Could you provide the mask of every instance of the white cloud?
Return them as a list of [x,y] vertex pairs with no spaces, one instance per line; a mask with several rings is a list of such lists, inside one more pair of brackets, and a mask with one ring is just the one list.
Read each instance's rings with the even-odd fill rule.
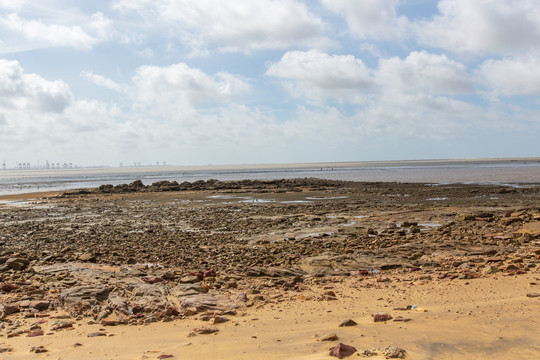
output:
[[133,97],[134,105],[141,110],[145,109],[155,115],[170,117],[185,117],[193,108],[212,106],[230,101],[240,94],[244,94],[250,91],[251,87],[248,82],[237,76],[224,72],[211,76],[198,69],[190,67],[183,62],[165,67],[151,66],[139,67],[132,79],[133,85],[131,92]]
[[265,74],[283,79],[283,85],[294,97],[305,97],[311,102],[320,103],[329,98],[338,99],[353,102],[363,102],[360,95],[364,92],[373,90],[374,84],[370,71],[362,61],[351,55],[331,55],[314,50],[304,52],[298,51],[286,52],[280,61],[271,65]]
[[540,8],[537,1],[531,0],[440,0],[438,4],[440,15],[428,20],[417,22],[417,34],[420,42],[435,47],[458,53],[483,54],[505,54],[531,50],[532,48],[540,46]]
[[137,1],[117,1],[114,6],[117,10],[136,10],[146,22],[162,26],[164,22],[169,29],[176,29],[178,38],[199,53],[205,53],[204,49],[210,46],[216,46],[224,51],[245,52],[262,49],[284,49],[296,46],[310,47],[317,46],[329,46],[330,42],[323,34],[325,26],[321,18],[312,13],[304,3],[294,0],[258,0],[254,1],[232,0],[228,1],[196,0],[184,0],[180,1],[166,0],[151,1],[141,0]]
[[27,110],[30,111],[40,111],[61,113],[72,102],[72,96],[68,85],[61,80],[49,81],[36,74],[25,74],[23,69],[17,61],[11,61],[0,59],[0,108]]
[[83,71],[82,73],[81,71],[81,76],[87,79],[97,85],[100,86],[119,92],[121,92],[125,90],[125,86],[122,85],[117,83],[111,79],[88,71]]
[[70,27],[56,24],[46,24],[39,20],[29,20],[21,18],[16,13],[11,13],[5,18],[0,18],[0,25],[10,31],[23,35],[27,40],[32,41],[42,42],[56,46],[71,46],[80,49],[90,49],[94,44],[98,42],[98,39],[90,35],[78,26],[74,26]]
[[383,40],[394,40],[402,38],[405,34],[409,23],[406,17],[397,15],[396,10],[399,0],[319,0],[323,5],[328,8],[344,17],[347,23],[349,29],[353,36],[364,38]]
[[23,5],[25,1],[23,0],[0,0],[0,9],[5,9],[11,11],[18,11]]
[[410,93],[413,92],[422,92],[432,94],[456,94],[473,92],[474,88],[466,69],[466,66],[450,59],[444,54],[439,55],[433,54],[423,51],[421,52],[413,51],[403,60],[397,57],[380,60],[377,72],[377,81],[384,87],[385,91]]
[[496,95],[504,96],[523,95],[531,95],[536,96],[540,95],[540,59],[535,58],[523,59],[518,59],[508,58],[510,59],[497,60],[489,59],[480,65],[478,72],[483,82],[489,87],[489,91]]

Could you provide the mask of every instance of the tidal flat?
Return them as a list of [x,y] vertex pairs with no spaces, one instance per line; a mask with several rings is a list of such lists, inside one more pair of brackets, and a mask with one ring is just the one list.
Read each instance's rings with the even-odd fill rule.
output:
[[[0,355],[8,359],[46,358],[57,359],[183,359],[330,359],[335,357],[404,358],[416,359],[509,358],[535,359],[540,357],[540,205],[540,184],[500,185],[353,182],[312,179],[205,181],[179,183],[163,181],[145,187],[141,182],[58,193],[15,195],[0,197]],[[350,356],[339,344],[355,347]],[[356,326],[338,326],[350,318]]]

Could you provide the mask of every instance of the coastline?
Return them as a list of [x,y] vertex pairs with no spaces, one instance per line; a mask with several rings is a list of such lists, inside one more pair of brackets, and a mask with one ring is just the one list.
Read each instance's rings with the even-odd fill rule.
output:
[[[0,204],[3,237],[0,241],[2,281],[0,300],[2,313],[0,350],[6,359],[42,358],[195,359],[332,359],[329,349],[341,342],[358,349],[350,358],[376,353],[371,359],[385,359],[385,351],[402,348],[407,359],[511,358],[534,359],[539,357],[540,320],[535,316],[540,310],[540,185],[523,188],[507,186],[469,184],[441,186],[389,183],[355,183],[319,180],[294,179],[279,181],[240,181],[236,183],[196,182],[184,191],[159,191],[103,192],[36,195],[27,201]],[[376,323],[374,315],[383,312],[392,317]],[[353,319],[357,326],[339,327],[346,319]],[[319,341],[323,336],[334,333],[337,340]],[[35,356],[30,350],[41,347],[47,351]]]

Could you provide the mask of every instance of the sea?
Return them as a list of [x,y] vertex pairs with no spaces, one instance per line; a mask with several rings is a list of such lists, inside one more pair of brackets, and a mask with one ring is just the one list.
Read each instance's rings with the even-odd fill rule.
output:
[[116,185],[140,180],[146,185],[163,180],[182,182],[215,179],[224,181],[250,179],[265,180],[299,178],[316,178],[351,181],[375,182],[426,183],[437,185],[458,183],[467,184],[499,184],[518,187],[530,186],[540,182],[540,158],[515,159],[444,160],[395,161],[297,164],[208,166],[165,166],[76,168],[70,169],[46,169],[0,170],[0,195],[10,195],[39,192],[62,191],[87,188],[95,188],[105,184]]

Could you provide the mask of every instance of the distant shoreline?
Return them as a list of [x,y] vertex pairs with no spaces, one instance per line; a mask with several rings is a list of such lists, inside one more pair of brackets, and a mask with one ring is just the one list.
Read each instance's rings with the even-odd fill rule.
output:
[[267,164],[243,164],[221,165],[185,165],[148,166],[100,167],[84,167],[68,169],[8,169],[0,171],[0,179],[6,175],[12,176],[17,173],[23,176],[42,176],[46,174],[63,175],[72,175],[120,173],[130,174],[131,173],[143,173],[159,171],[171,171],[173,172],[184,171],[254,170],[277,169],[312,169],[321,168],[325,169],[338,168],[363,167],[367,168],[380,167],[419,166],[471,165],[478,164],[540,163],[540,157],[526,157],[524,158],[485,158],[463,159],[439,159],[405,160],[367,161],[333,162],[297,163]]

